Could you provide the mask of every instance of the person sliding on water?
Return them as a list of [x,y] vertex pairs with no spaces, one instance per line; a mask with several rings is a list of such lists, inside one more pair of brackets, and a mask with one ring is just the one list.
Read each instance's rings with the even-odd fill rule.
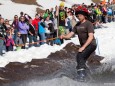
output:
[[73,32],[68,33],[70,34],[65,35],[61,35],[60,38],[62,39],[66,39],[70,38],[75,34],[77,34],[80,42],[81,47],[79,48],[78,53],[76,57],[77,62],[77,66],[76,69],[77,67],[78,80],[81,81],[85,81],[86,79],[86,75],[87,75],[86,71],[87,65],[86,67],[86,62],[89,57],[96,49],[97,45],[96,46],[96,41],[94,35],[94,29],[93,25],[88,19],[88,13],[87,9],[82,7],[78,7],[76,10],[75,14],[79,20],[79,21],[74,27],[72,31]]

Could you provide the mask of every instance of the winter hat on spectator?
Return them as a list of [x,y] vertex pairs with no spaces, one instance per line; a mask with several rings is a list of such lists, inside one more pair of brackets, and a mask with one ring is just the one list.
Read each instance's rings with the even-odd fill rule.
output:
[[64,7],[65,3],[64,5],[64,2],[61,2],[60,5],[62,7]]
[[86,8],[82,6],[78,6],[76,9],[75,13],[76,17],[78,14],[81,14],[87,17],[88,17],[88,13],[89,14],[87,9]]

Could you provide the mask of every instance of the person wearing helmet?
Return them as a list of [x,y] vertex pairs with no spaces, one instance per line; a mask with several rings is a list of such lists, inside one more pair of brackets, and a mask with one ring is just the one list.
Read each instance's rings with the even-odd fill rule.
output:
[[81,8],[77,9],[76,10],[75,15],[76,15],[79,20],[79,21],[74,27],[72,31],[73,32],[68,33],[70,34],[65,35],[61,35],[60,38],[62,39],[66,39],[70,38],[75,34],[79,35],[78,36],[79,41],[81,46],[78,51],[76,58],[77,62],[77,66],[76,69],[77,67],[78,79],[79,81],[83,81],[86,80],[86,76],[87,76],[86,70],[87,66],[86,67],[86,62],[89,57],[96,49],[96,41],[94,37],[94,28],[92,23],[88,20],[87,21],[88,12],[86,8],[79,7]]

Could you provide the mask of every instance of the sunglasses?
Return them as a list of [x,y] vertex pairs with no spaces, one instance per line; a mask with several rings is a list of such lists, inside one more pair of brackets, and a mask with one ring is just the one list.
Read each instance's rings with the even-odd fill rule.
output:
[[26,18],[22,18],[20,19],[24,19]]
[[19,17],[15,17],[13,18],[17,18]]
[[4,22],[8,22],[10,21],[6,21]]

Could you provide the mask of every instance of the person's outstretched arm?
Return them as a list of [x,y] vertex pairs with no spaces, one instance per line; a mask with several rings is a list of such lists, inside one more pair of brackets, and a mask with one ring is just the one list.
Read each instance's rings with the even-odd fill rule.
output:
[[71,38],[74,34],[74,32],[70,32],[69,34],[65,35],[61,35],[60,38],[63,39],[67,39]]

